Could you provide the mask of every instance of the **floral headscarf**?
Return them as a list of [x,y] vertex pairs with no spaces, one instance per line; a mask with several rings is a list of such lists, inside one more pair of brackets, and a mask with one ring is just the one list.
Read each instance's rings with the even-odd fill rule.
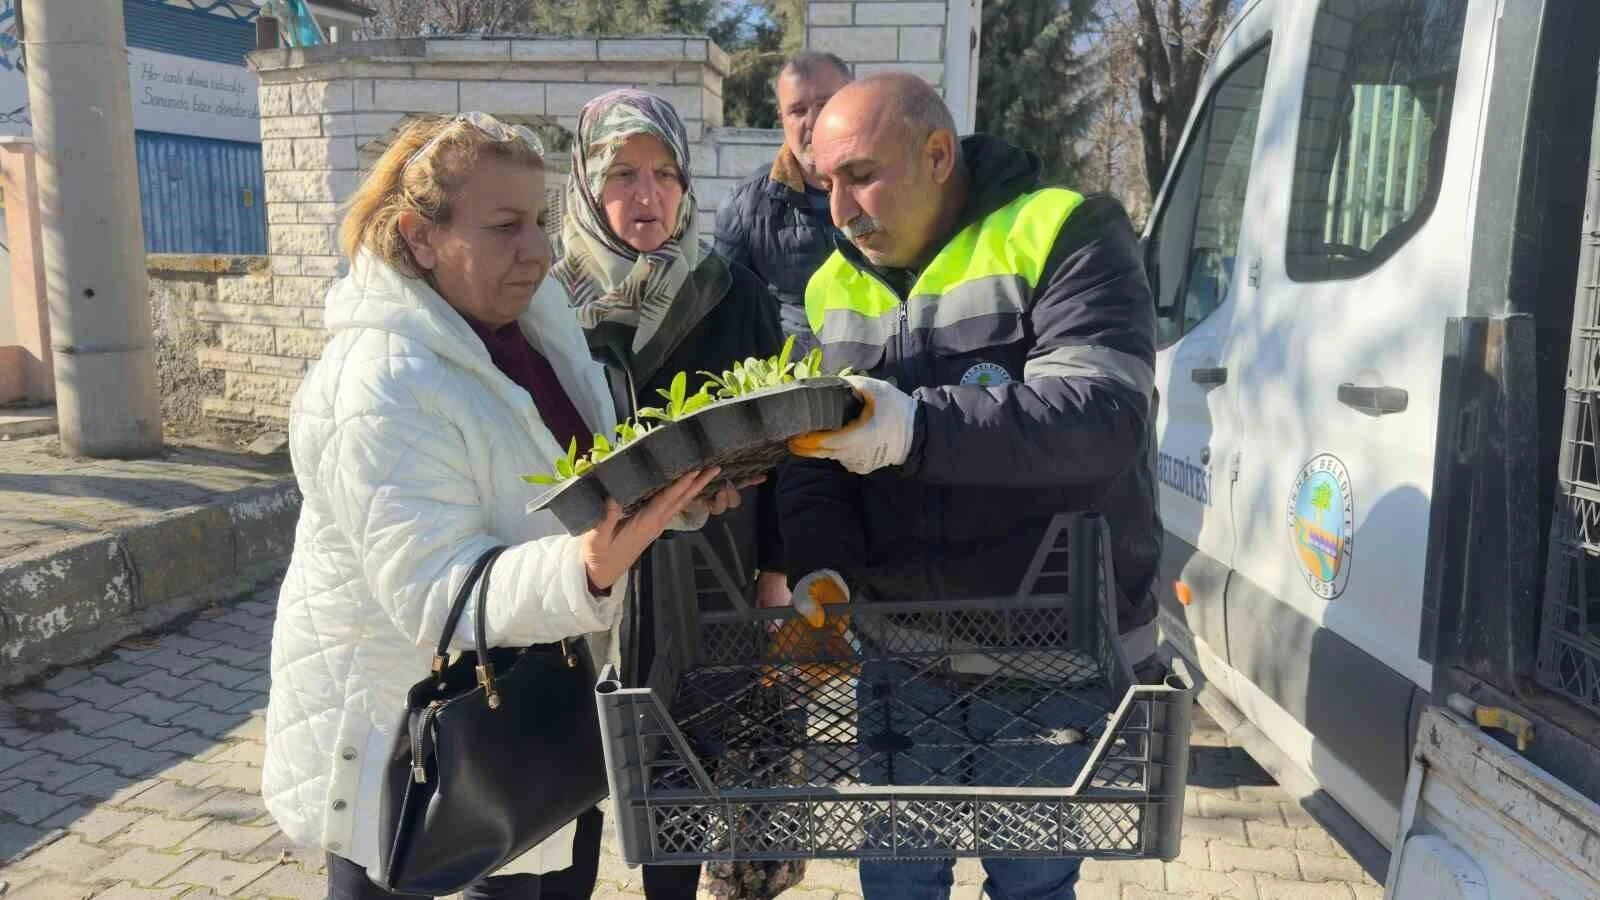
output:
[[[608,322],[634,327],[633,349],[636,353],[654,338],[667,311],[700,262],[696,202],[689,178],[689,146],[681,119],[668,101],[645,91],[619,88],[594,99],[581,110],[572,152],[573,162],[566,190],[562,239],[564,255],[552,271],[566,288],[580,322],[586,330]],[[610,227],[599,199],[611,162],[626,139],[637,134],[653,135],[669,149],[684,179],[684,192],[671,238],[654,252],[642,253],[627,245]]]

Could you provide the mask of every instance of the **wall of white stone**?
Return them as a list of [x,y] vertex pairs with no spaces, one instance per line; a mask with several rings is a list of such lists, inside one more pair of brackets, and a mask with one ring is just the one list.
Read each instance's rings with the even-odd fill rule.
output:
[[942,88],[946,5],[942,2],[915,2],[911,0],[863,0],[859,2],[816,2],[808,5],[807,40],[810,49],[832,52],[851,63],[858,75],[893,69],[916,72]]
[[[653,35],[611,39],[539,38],[437,38],[338,43],[319,47],[256,52],[249,61],[260,77],[261,128],[271,271],[223,277],[217,285],[218,301],[197,306],[195,314],[212,336],[211,345],[199,349],[200,365],[222,373],[222,395],[203,400],[207,416],[238,421],[281,423],[308,362],[319,354],[323,343],[322,310],[326,290],[347,268],[336,244],[341,205],[402,125],[414,116],[481,110],[540,130],[551,152],[548,190],[557,202],[568,161],[566,146],[584,103],[622,84],[647,88],[671,101],[685,121],[692,147],[692,170],[709,237],[711,219],[738,182],[769,167],[782,141],[781,131],[724,128],[722,86],[730,62],[726,53],[702,35]],[[813,0],[807,4],[806,44],[841,55],[859,75],[893,69],[917,73],[942,90],[964,131],[971,126],[979,0]],[[947,59],[949,45],[963,52]]]
[[620,39],[418,39],[337,44],[314,48],[257,52],[250,60],[261,78],[260,105],[271,272],[224,279],[218,286],[219,302],[199,306],[195,315],[214,333],[214,344],[200,351],[201,366],[222,371],[222,394],[203,401],[208,416],[236,421],[281,422],[307,364],[323,345],[322,314],[325,292],[347,267],[336,244],[341,205],[399,129],[414,116],[480,110],[537,128],[551,151],[548,191],[557,198],[568,163],[567,146],[582,105],[607,90],[626,85],[646,88],[670,100],[683,118],[692,143],[692,172],[707,222],[739,180],[770,165],[782,138],[777,131],[722,129],[722,84],[728,56],[705,37],[668,35]]
[[850,64],[857,77],[890,70],[917,73],[938,88],[950,106],[962,131],[972,126],[980,0],[811,0],[807,5],[807,48],[835,53]]

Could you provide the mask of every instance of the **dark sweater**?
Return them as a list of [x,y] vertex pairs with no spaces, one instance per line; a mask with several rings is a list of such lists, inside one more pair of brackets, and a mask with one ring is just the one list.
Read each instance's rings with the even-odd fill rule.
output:
[[580,454],[588,452],[593,442],[593,434],[560,382],[556,372],[546,358],[533,348],[515,321],[495,330],[468,317],[463,316],[486,347],[495,366],[510,379],[529,393],[542,420],[564,450],[576,439]]

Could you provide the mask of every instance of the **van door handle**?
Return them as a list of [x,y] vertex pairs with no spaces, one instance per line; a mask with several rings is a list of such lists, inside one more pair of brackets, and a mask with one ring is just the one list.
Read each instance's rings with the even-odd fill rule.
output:
[[1378,416],[1406,411],[1408,405],[1408,393],[1405,389],[1389,386],[1358,386],[1351,383],[1343,383],[1338,386],[1338,402],[1369,415]]
[[1208,386],[1217,386],[1225,384],[1227,380],[1228,371],[1226,367],[1197,367],[1190,370],[1191,380],[1196,384]]

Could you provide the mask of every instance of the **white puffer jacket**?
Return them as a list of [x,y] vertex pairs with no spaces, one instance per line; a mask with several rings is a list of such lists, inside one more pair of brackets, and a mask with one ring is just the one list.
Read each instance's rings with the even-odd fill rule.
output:
[[[525,511],[540,490],[518,476],[550,470],[562,450],[543,423],[528,394],[495,368],[484,345],[459,315],[422,281],[405,277],[365,252],[329,293],[325,315],[331,339],[294,397],[289,428],[293,466],[304,501],[273,634],[263,793],[267,807],[289,839],[376,868],[381,775],[410,685],[425,676],[451,599],[474,561],[492,545],[511,544],[494,566],[488,605],[487,634],[494,645],[543,643],[589,634],[597,662],[610,658],[607,632],[616,622],[623,584],[602,601],[591,596],[576,537],[566,535],[552,514]],[[535,348],[547,357],[585,421],[597,430],[615,426],[612,400],[558,282],[547,278],[519,324]],[[550,871],[570,866],[573,826],[503,868],[501,873]],[[451,646],[471,647],[474,617],[469,605]]]

